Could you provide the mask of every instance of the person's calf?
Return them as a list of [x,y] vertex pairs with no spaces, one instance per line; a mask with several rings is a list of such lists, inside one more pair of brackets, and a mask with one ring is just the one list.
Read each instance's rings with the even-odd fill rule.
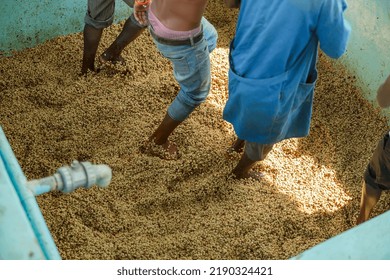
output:
[[[170,117],[168,113],[166,113],[165,117],[158,127],[148,139],[149,144],[147,145],[148,147],[149,153],[153,154],[165,159],[177,159],[179,156],[178,150],[176,145],[168,140],[168,138],[174,130],[181,122],[177,121]],[[154,149],[153,146],[157,147],[159,149]]]
[[227,148],[225,155],[226,159],[230,160],[234,160],[238,158],[239,156],[243,151],[245,140],[240,140],[242,139],[237,138],[234,143],[233,142],[229,148]]
[[239,153],[243,152],[244,144],[245,144],[245,140],[243,140],[239,138],[236,139],[236,140],[231,146],[228,150],[228,152],[234,152]]
[[134,23],[130,16],[126,21],[121,32],[115,40],[103,53],[100,57],[100,61],[104,63],[106,62],[110,62],[114,64],[120,63],[120,64],[124,65],[125,61],[121,54],[125,47],[135,40],[135,39],[139,37],[145,28],[138,25]]
[[252,170],[251,169],[256,163],[257,161],[252,160],[244,153],[236,166],[232,171],[232,174],[235,179],[253,179],[257,181],[260,181],[264,176],[264,174],[260,172]]
[[382,192],[382,190],[376,187],[371,186],[371,185],[364,182],[363,183],[361,194],[360,211],[356,223],[358,225],[368,220],[371,214],[372,210],[379,200]]
[[95,58],[98,46],[102,35],[103,29],[97,29],[90,25],[86,24],[84,28],[83,37],[84,35],[84,42],[83,57],[81,70],[81,74],[87,74],[88,71],[92,71],[94,72],[96,71],[94,63],[95,63]]

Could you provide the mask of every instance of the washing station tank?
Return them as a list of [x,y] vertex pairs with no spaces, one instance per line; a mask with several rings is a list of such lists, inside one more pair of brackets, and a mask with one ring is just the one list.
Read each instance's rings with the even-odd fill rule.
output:
[[0,128],[0,260],[30,260],[61,259],[60,255],[44,219],[36,200],[35,196],[51,191],[59,191],[68,193],[80,187],[89,188],[95,185],[101,187],[107,187],[111,181],[112,173],[111,168],[106,165],[95,165],[88,162],[82,162],[74,161],[68,166],[60,167],[54,175],[45,178],[28,181],[23,172],[11,148],[1,127]]

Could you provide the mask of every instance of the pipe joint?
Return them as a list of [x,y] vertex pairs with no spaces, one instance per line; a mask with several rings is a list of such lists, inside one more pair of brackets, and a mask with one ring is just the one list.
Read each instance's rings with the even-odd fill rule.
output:
[[106,187],[110,182],[112,177],[112,173],[110,168],[106,165],[93,165],[89,162],[81,162],[74,160],[70,166],[60,167],[55,175],[58,186],[57,189],[60,191],[67,193],[71,192],[80,187],[89,188],[96,185],[100,187]]
[[112,177],[112,172],[110,167],[106,165],[94,165],[89,162],[81,162],[74,160],[70,166],[66,166],[60,167],[54,175],[44,178],[27,182],[27,188],[35,195],[39,195],[50,191],[57,190],[66,193],[71,192],[80,187],[89,188],[95,185],[102,187],[106,187],[110,184]]

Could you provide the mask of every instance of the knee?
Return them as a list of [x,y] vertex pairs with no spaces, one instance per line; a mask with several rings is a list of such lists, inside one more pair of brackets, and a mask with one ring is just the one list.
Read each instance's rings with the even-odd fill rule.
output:
[[111,16],[105,19],[99,19],[98,17],[94,17],[92,16],[87,12],[84,19],[84,23],[95,28],[96,29],[102,29],[108,27],[113,23],[114,15]]
[[87,24],[97,29],[101,29],[105,28],[109,26],[113,23],[114,18],[115,6],[115,0],[88,0],[88,8],[84,20],[85,24]]

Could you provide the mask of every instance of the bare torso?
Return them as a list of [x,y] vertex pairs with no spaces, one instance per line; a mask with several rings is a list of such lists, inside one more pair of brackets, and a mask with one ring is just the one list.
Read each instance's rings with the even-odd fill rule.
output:
[[153,12],[163,25],[170,29],[178,31],[186,31],[194,29],[199,27],[203,13],[207,4],[207,0],[154,0],[151,5],[151,8]]

